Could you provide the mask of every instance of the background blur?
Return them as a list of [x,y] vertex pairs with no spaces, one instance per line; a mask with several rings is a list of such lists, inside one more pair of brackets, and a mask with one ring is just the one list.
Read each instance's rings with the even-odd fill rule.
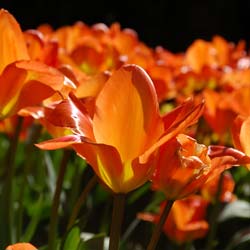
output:
[[70,25],[79,20],[91,25],[99,22],[103,22],[108,25],[116,21],[120,23],[123,28],[132,28],[137,31],[140,40],[152,47],[161,45],[173,52],[180,52],[185,50],[195,39],[200,38],[209,40],[213,35],[218,34],[230,41],[236,42],[241,39],[245,39],[249,49],[250,37],[249,17],[250,9],[250,0],[209,0],[146,0],[142,1],[130,0],[119,1],[75,0],[35,0],[31,1],[23,0],[0,0],[0,6],[10,11],[16,18],[21,25],[23,30],[31,28],[36,28],[39,24],[47,22],[55,28],[66,24]]

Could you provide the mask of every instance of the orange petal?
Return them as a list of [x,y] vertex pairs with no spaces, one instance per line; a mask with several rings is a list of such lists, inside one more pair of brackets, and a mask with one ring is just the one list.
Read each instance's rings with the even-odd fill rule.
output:
[[233,141],[235,147],[240,150],[243,151],[243,150],[240,138],[241,131],[242,125],[245,119],[243,116],[237,116],[234,121],[233,123],[231,132]]
[[170,140],[178,134],[183,132],[186,128],[192,125],[197,122],[198,118],[202,115],[204,106],[204,103],[202,102],[197,105],[195,105],[194,101],[191,99],[188,100],[181,105],[169,113],[168,113],[163,117],[163,121],[165,126],[165,132],[159,140],[152,146],[142,155],[140,157],[140,161],[141,163],[146,162],[150,154],[156,150],[158,148],[165,143]]
[[158,111],[159,111],[156,93],[152,82],[143,69],[135,65],[127,65],[114,72],[107,82],[98,96],[96,102],[96,114],[94,115],[93,122],[94,134],[97,142],[114,146],[118,151],[123,161],[129,161],[141,154],[153,143],[159,138],[163,131],[163,124],[161,123]]
[[127,193],[128,191],[123,183],[123,177],[122,179],[123,170],[123,166],[121,162],[121,159],[117,151],[114,147],[103,144],[97,144],[89,142],[84,143],[76,144],[72,147],[77,151],[78,155],[87,160],[87,162],[91,165],[95,172],[107,187],[109,187],[113,192],[118,193]]
[[19,25],[13,16],[7,11],[1,8],[0,13],[0,45],[1,43],[0,50],[0,74],[1,74],[5,67],[9,64],[15,61],[19,60],[23,60],[29,59],[28,53],[23,35]]
[[249,156],[250,156],[250,117],[246,118],[244,118],[239,116],[236,119],[233,126],[232,131],[233,140],[236,147],[237,148],[241,150]]
[[59,138],[48,140],[34,145],[41,149],[46,150],[53,150],[63,148],[70,146],[74,145],[73,144],[81,142],[79,136],[69,135],[70,136],[66,136]]
[[55,91],[59,91],[64,88],[64,85],[67,85],[74,89],[74,84],[64,77],[65,76],[55,69],[41,63],[33,61],[20,61],[11,64],[7,66],[0,77],[0,118],[11,115],[16,112],[21,108],[22,108],[36,104],[38,104],[43,100],[51,96]]
[[48,114],[46,115],[46,119],[52,124],[59,127],[63,127],[70,128],[76,132],[77,132],[82,136],[86,137],[89,139],[95,140],[93,134],[92,126],[92,122],[87,112],[86,108],[81,101],[76,98],[73,94],[70,94],[70,98],[67,100],[62,101],[61,103],[57,105],[55,109]]
[[[248,156],[250,157],[250,117],[247,117],[242,124],[240,131],[239,139],[242,147],[242,151]],[[247,164],[246,166],[250,171],[250,164]]]
[[15,243],[17,244],[10,245],[5,249],[7,250],[36,250],[38,249],[29,243]]

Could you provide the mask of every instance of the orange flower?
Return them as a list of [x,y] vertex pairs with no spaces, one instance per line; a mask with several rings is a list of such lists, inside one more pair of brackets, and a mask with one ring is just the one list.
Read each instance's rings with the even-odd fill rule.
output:
[[195,139],[183,134],[179,134],[178,136],[165,144],[160,148],[159,153],[158,160],[156,164],[156,168],[151,178],[153,189],[163,191],[166,197],[166,199],[171,200],[181,199],[199,190],[202,186],[205,183],[220,175],[225,170],[235,165],[245,164],[250,163],[250,158],[240,151],[222,146],[211,146],[207,147],[204,145],[197,143]]
[[[237,198],[236,197],[233,193],[235,185],[235,183],[231,174],[229,173],[231,172],[225,172],[222,177],[222,184],[220,197],[220,201],[223,202],[231,202],[235,200]],[[209,201],[214,201],[218,189],[218,185],[220,177],[221,176],[218,176],[207,182],[202,186],[201,191],[201,193],[204,198]]]
[[214,36],[211,42],[210,42],[200,39],[195,40],[193,43],[188,49],[186,53],[186,61],[187,65],[191,67],[195,72],[200,72],[201,70],[204,66],[215,67],[220,67],[231,64],[232,63],[232,59],[230,55],[233,55],[234,50],[237,49],[232,44],[227,42],[226,40],[219,36]]
[[25,107],[41,103],[45,99],[53,95],[54,93],[63,89],[64,85],[69,86],[71,89],[75,86],[57,70],[37,61],[30,60],[22,32],[18,24],[12,15],[5,10],[1,9],[0,14],[0,61],[0,120],[16,113],[21,109]]
[[188,126],[196,122],[202,112],[203,107],[203,103],[199,104],[195,106],[193,101],[189,100],[176,109],[162,117],[159,114],[159,108],[156,93],[152,82],[143,69],[135,65],[127,65],[114,72],[105,84],[97,97],[92,111],[90,113],[83,103],[71,94],[69,100],[64,101],[56,107],[54,111],[48,119],[51,123],[57,126],[66,127],[70,128],[74,134],[69,136],[52,140],[38,144],[41,149],[56,149],[72,145],[79,155],[88,161],[96,173],[105,184],[107,186],[116,193],[126,193],[138,187],[147,181],[153,169],[154,155],[155,151],[164,143],[174,137]]
[[178,136],[165,144],[160,148],[159,153],[159,157],[157,163],[156,168],[151,178],[152,184],[152,188],[156,190],[160,190],[164,192],[166,199],[171,200],[181,199],[197,191],[202,184],[206,182],[207,174],[211,167],[211,160],[208,155],[208,149],[205,145],[199,144],[192,138],[183,134],[179,134]]
[[[250,117],[248,117],[238,116],[235,120],[232,129],[232,135],[234,144],[236,148],[242,151],[248,155],[249,157],[250,155]],[[250,169],[250,165],[247,165],[248,169]]]
[[[171,209],[168,217],[163,227],[163,231],[170,239],[174,241],[178,244],[181,244],[192,241],[196,239],[203,238],[207,234],[209,226],[207,221],[205,220],[206,214],[206,210],[208,202],[200,196],[196,195],[193,195],[185,199],[175,201]],[[138,217],[143,220],[152,222],[156,224],[158,223],[162,210],[165,204],[165,201],[161,206],[161,210],[159,214],[143,213],[139,213]]]
[[7,250],[36,250],[38,249],[29,243],[15,243],[17,244],[10,245],[5,249]]

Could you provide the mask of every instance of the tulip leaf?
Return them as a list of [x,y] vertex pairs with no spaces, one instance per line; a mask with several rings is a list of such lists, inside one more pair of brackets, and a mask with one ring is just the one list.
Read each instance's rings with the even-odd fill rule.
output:
[[80,228],[76,226],[75,226],[73,227],[72,227],[66,236],[62,244],[61,249],[64,250],[78,250],[78,246],[80,242]]
[[219,217],[219,222],[223,222],[230,219],[236,218],[249,219],[250,217],[250,203],[246,202],[248,201],[241,200],[237,200],[237,201],[227,204],[221,213]]
[[22,241],[27,242],[29,242],[32,238],[34,234],[39,222],[41,218],[42,211],[44,199],[43,195],[42,193],[39,197],[38,201],[33,205],[34,211],[35,211],[31,218],[30,223],[28,225],[24,235],[23,234]]

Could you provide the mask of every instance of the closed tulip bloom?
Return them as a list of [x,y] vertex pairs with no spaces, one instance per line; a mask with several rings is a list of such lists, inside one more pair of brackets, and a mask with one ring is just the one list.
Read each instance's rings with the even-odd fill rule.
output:
[[38,249],[29,243],[15,243],[17,244],[10,245],[5,249],[7,250],[36,250]]
[[[206,211],[208,204],[208,202],[200,196],[196,195],[192,195],[185,199],[179,200],[175,202],[164,225],[162,229],[169,239],[181,245],[181,244],[193,241],[193,240],[205,237],[207,233],[209,228],[209,224],[206,220]],[[162,210],[164,206],[165,202],[163,202],[159,214],[145,213],[139,213],[138,217],[143,220],[148,221],[155,223],[158,223]]]
[[[225,172],[222,176],[222,182],[221,186],[220,197],[219,198],[221,202],[231,202],[235,200],[237,198],[236,197],[233,193],[235,185],[235,183],[233,177],[230,173],[231,172]],[[220,176],[219,174],[218,176],[214,178],[210,181],[206,182],[202,187],[200,191],[203,197],[207,200],[211,202],[214,202],[217,194]]]
[[146,182],[151,174],[154,167],[155,153],[162,144],[170,140],[187,127],[195,123],[202,113],[203,107],[203,103],[195,104],[191,99],[171,112],[162,117],[159,113],[159,108],[155,89],[151,80],[144,70],[138,66],[134,65],[127,65],[114,72],[104,85],[102,89],[96,98],[93,109],[90,113],[83,103],[71,94],[69,98],[58,105],[48,118],[49,122],[57,126],[70,128],[73,134],[65,137],[50,140],[36,145],[42,149],[55,149],[69,146],[73,146],[78,155],[87,160],[101,180],[111,190],[116,193],[126,193],[133,190]]

